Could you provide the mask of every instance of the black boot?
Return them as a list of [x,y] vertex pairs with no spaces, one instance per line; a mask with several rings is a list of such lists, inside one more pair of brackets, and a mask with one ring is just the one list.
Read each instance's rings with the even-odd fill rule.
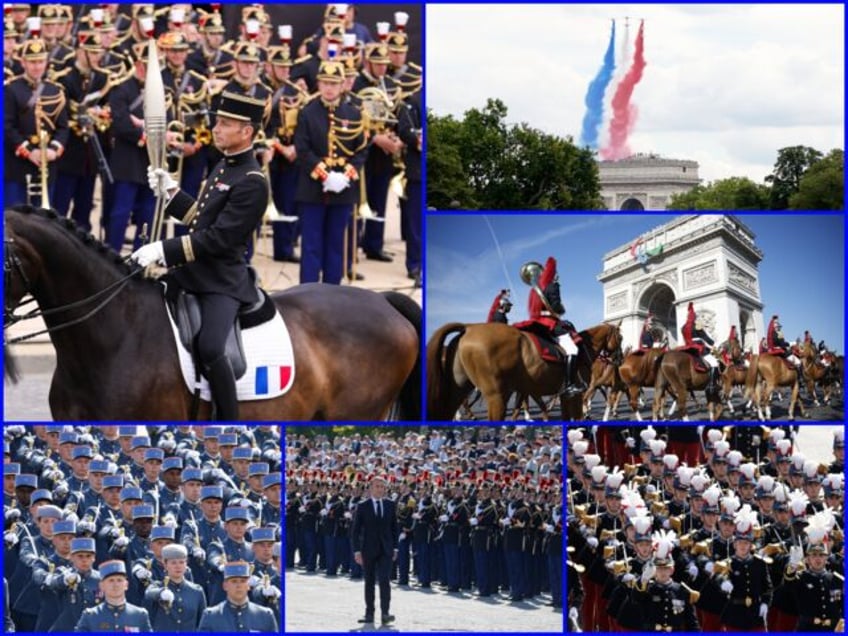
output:
[[238,404],[234,374],[229,360],[224,354],[208,365],[204,365],[204,373],[209,383],[214,407],[213,416],[216,421],[238,421]]
[[718,391],[718,368],[710,366],[709,371],[709,375],[708,384],[705,392],[708,397],[714,396]]
[[577,374],[577,366],[575,356],[566,356],[566,361],[564,383],[561,393],[570,398],[580,394],[587,388]]

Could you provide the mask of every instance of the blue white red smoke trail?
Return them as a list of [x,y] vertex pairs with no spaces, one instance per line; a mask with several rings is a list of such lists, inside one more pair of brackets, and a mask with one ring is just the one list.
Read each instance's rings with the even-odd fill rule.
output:
[[635,48],[633,62],[626,74],[617,87],[612,102],[613,115],[609,130],[609,145],[601,151],[601,156],[605,159],[617,160],[630,155],[627,139],[636,119],[637,109],[631,102],[632,95],[636,85],[641,80],[646,63],[644,56],[644,22],[641,22],[635,42]]
[[581,145],[596,149],[598,145],[598,136],[603,119],[605,91],[612,79],[615,68],[614,50],[615,36],[615,23],[613,19],[609,42],[602,65],[597,74],[590,84],[585,98],[586,112],[583,120],[581,138]]

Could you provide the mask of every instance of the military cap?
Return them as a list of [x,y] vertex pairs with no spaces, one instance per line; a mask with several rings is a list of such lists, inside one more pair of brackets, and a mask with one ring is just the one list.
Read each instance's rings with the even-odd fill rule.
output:
[[251,532],[251,540],[253,543],[262,542],[275,542],[275,528],[271,527],[265,527],[263,528],[254,528]]
[[36,513],[36,517],[39,519],[44,518],[51,518],[59,520],[63,519],[62,518],[62,510],[56,506],[50,504],[39,507]]
[[72,452],[72,459],[77,459],[81,457],[86,457],[90,459],[94,456],[92,450],[89,446],[79,446],[74,448]]
[[[259,47],[255,44],[251,42],[242,42],[237,45],[234,50],[234,56],[237,61],[246,62],[253,62],[257,63],[261,61]],[[207,438],[214,438],[220,435],[214,436],[207,432],[205,436]]]
[[251,460],[253,457],[253,449],[245,447],[234,448],[232,459],[235,460]]
[[379,64],[387,64],[391,62],[388,56],[388,48],[385,44],[379,43],[368,43],[365,48],[365,59],[372,63]]
[[273,486],[281,484],[282,476],[280,472],[274,472],[276,473],[271,473],[264,477],[263,482],[263,490]]
[[119,437],[135,437],[137,432],[137,426],[119,426]]
[[109,462],[104,460],[93,460],[89,466],[89,471],[92,473],[109,473]]
[[102,39],[99,33],[91,31],[80,31],[78,34],[79,45],[85,50],[95,52],[104,50]]
[[272,46],[267,48],[268,62],[273,65],[284,66],[293,66],[293,61],[291,55],[290,47],[286,45],[281,46]]
[[187,549],[182,545],[177,543],[173,543],[163,547],[161,554],[163,560],[172,559],[187,559]]
[[57,23],[62,22],[65,18],[63,8],[58,4],[46,4],[38,7],[37,15],[41,18],[43,24]]
[[107,475],[103,480],[103,488],[123,488],[124,484],[124,479],[123,475]]
[[265,462],[258,462],[254,463],[250,463],[248,470],[248,476],[250,477],[258,475],[265,475],[269,474],[269,464]]
[[38,489],[33,492],[30,498],[31,504],[44,500],[48,501],[53,502],[53,497],[51,491],[46,489]]
[[21,467],[19,463],[8,463],[4,465],[4,476],[16,475],[20,474]]
[[331,61],[321,61],[316,79],[329,82],[340,83],[344,81],[345,73],[344,66],[341,62]]
[[131,442],[131,449],[134,450],[138,448],[147,448],[151,447],[150,437],[146,436],[134,436]]
[[177,31],[170,31],[161,35],[158,40],[158,44],[163,50],[182,51],[187,51],[189,48],[189,43],[184,33]]
[[156,526],[152,528],[150,537],[151,541],[156,540],[160,540],[164,539],[174,541],[175,539],[175,528],[170,526]]
[[[76,538],[71,541],[71,553],[85,552],[96,553],[95,542],[94,538]],[[54,527],[54,533],[55,531],[55,525]]]
[[215,498],[223,500],[223,488],[220,486],[206,486],[201,489],[201,495],[200,497],[201,501],[206,499]]
[[278,542],[274,544],[272,552],[272,556],[275,558],[280,558],[281,554],[281,544],[282,543]]
[[[216,115],[230,118],[238,121],[259,123],[262,120],[265,108],[265,101],[238,94],[224,91]],[[207,432],[206,439],[217,439],[218,435],[211,437]]]
[[833,444],[833,449],[845,449],[844,429],[839,429],[834,429],[833,432],[834,437]]
[[154,17],[155,13],[153,4],[134,4],[132,7],[132,18],[135,19],[143,17]]
[[107,577],[115,575],[121,575],[126,576],[126,566],[124,561],[117,560],[113,560],[102,563],[99,569],[99,572],[101,576],[101,580],[105,580]]
[[62,433],[64,429],[64,425],[46,425],[46,432],[49,436],[49,434],[57,434],[57,435]]
[[141,489],[137,487],[131,486],[125,486],[121,492],[120,500],[123,502],[127,500],[143,500],[143,493]]
[[60,433],[59,440],[60,445],[68,443],[72,444],[76,444],[78,438],[76,432],[71,431],[69,432],[64,432]]
[[53,535],[66,534],[76,534],[76,522],[72,521],[57,521],[53,527]]
[[17,38],[18,34],[14,21],[11,19],[4,19],[4,38],[8,37],[12,37]]
[[341,57],[340,60],[344,67],[345,75],[348,77],[358,76],[359,72],[356,59],[352,57]]
[[210,14],[201,14],[199,21],[199,31],[205,33],[225,33],[225,29],[221,15],[218,12]]
[[137,505],[132,507],[132,516],[133,520],[147,518],[154,519],[154,510],[152,505],[143,504],[141,505]]
[[238,438],[237,434],[233,433],[222,433],[219,437],[219,444],[222,446],[238,446]]
[[148,448],[144,454],[144,461],[156,461],[163,462],[164,458],[164,450],[157,448]]
[[204,439],[218,439],[222,431],[221,427],[215,426],[204,427]]
[[262,25],[268,25],[270,22],[270,18],[263,8],[254,6],[242,7],[242,22],[246,22],[249,20],[257,20]]
[[228,522],[232,521],[237,520],[248,522],[250,518],[246,509],[241,507],[228,507],[225,512],[225,521]]
[[224,570],[224,579],[235,578],[248,578],[250,575],[250,564],[243,561],[239,561],[235,562],[226,563]]
[[387,44],[388,50],[391,52],[404,52],[408,50],[408,36],[404,33],[390,33],[388,37]]
[[37,489],[37,479],[36,475],[32,474],[17,474],[15,480],[15,488],[28,488]]
[[183,462],[182,458],[176,457],[169,457],[164,460],[162,468],[164,473],[170,470],[183,470]]
[[182,483],[186,483],[190,481],[202,481],[202,470],[198,468],[185,468],[182,473]]

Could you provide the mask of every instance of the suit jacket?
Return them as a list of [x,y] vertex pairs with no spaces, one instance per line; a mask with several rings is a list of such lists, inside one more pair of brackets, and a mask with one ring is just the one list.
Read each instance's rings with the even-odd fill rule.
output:
[[358,504],[354,517],[351,539],[354,552],[360,552],[367,558],[374,558],[382,552],[389,556],[397,549],[398,532],[395,505],[390,499],[382,499],[383,513],[381,519],[376,516],[372,499],[370,497]]

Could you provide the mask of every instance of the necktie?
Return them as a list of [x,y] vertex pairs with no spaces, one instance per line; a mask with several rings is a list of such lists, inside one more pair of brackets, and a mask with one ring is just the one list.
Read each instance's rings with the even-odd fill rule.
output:
[[378,518],[382,518],[382,503],[379,499],[377,502],[378,512]]

